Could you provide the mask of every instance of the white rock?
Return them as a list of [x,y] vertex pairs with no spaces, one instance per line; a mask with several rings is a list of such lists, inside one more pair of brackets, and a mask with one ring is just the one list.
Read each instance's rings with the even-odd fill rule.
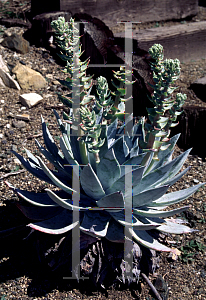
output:
[[46,78],[53,79],[54,75],[53,77],[53,74],[48,74],[47,73]]
[[2,105],[4,103],[6,102],[3,100],[1,100]]
[[21,165],[21,163],[19,159],[15,158],[14,159],[14,163],[18,165]]
[[195,183],[199,183],[199,180],[195,179],[193,179],[194,184]]
[[3,81],[1,77],[0,78],[0,86],[6,87],[6,86]]
[[9,72],[9,70],[3,59],[1,55],[0,56],[0,85],[5,86],[3,87],[7,86],[7,87],[16,89],[20,90],[20,87],[17,81],[13,79]]
[[3,138],[3,134],[1,132],[0,136],[1,140]]
[[0,69],[0,76],[6,86],[12,88],[20,90],[21,89],[20,86],[16,80],[14,80],[10,74],[5,72],[4,71]]
[[24,94],[20,95],[19,100],[21,101],[22,105],[26,106],[26,107],[30,108],[38,104],[43,99],[39,94],[35,93],[27,93],[29,94]]
[[47,94],[43,97],[46,98],[48,98],[54,96],[51,94]]
[[10,128],[10,124],[6,124],[6,128],[9,129]]
[[1,69],[5,72],[9,73],[9,70],[7,66],[2,57],[2,55],[0,55],[0,69]]

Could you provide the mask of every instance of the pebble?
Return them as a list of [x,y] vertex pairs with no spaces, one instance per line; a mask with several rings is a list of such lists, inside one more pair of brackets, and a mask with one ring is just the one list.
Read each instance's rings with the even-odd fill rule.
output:
[[24,65],[26,65],[26,63],[24,61],[20,60],[19,62]]
[[15,128],[19,128],[20,129],[25,127],[26,125],[25,121],[13,121],[12,124]]
[[60,82],[56,80],[54,80],[51,82],[55,85],[60,85]]
[[195,183],[199,183],[199,180],[195,179],[193,179],[194,184]]
[[[21,163],[19,159],[15,158],[14,159],[14,163],[18,165],[21,165]],[[18,152],[18,149],[15,151]]]
[[46,98],[53,97],[53,95],[52,94],[48,94],[43,97]]
[[50,87],[49,88],[50,91],[55,91],[57,88],[58,87],[54,85]]
[[23,115],[16,115],[16,119],[22,120],[25,121],[29,121],[30,119],[30,115],[26,114],[21,114]]
[[0,136],[1,140],[2,139],[4,135],[1,133]]
[[188,287],[183,287],[183,291],[186,293],[190,293],[188,292],[190,291]]
[[[17,152],[18,150],[18,149],[16,145],[12,145],[11,148],[11,150]],[[18,161],[19,161],[19,160],[18,159]]]
[[201,287],[198,291],[199,294],[203,294],[204,293],[204,289],[202,288]]
[[9,117],[13,118],[14,116],[12,112],[9,112]]
[[47,60],[47,61],[52,64],[56,63],[55,62],[54,59],[50,58]]
[[47,73],[46,78],[51,79],[53,79],[53,74],[48,74]]

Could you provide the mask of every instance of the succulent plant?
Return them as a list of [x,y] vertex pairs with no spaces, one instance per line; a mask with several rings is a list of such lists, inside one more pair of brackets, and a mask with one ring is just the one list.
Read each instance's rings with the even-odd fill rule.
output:
[[[42,126],[45,148],[36,140],[38,147],[43,156],[54,165],[54,170],[49,169],[42,158],[34,156],[30,151],[26,149],[27,159],[13,151],[26,169],[40,179],[56,187],[54,192],[50,189],[45,189],[46,193],[34,193],[18,189],[7,182],[8,186],[14,190],[22,200],[16,204],[31,221],[27,226],[35,230],[56,235],[66,234],[76,227],[89,236],[106,239],[112,242],[125,243],[125,235],[130,239],[150,249],[178,253],[178,249],[172,249],[159,242],[154,236],[154,232],[172,233],[180,234],[194,231],[183,224],[182,220],[168,218],[188,209],[187,205],[176,209],[166,210],[169,206],[180,202],[189,197],[201,187],[204,183],[175,192],[168,192],[169,187],[178,181],[190,168],[180,171],[190,151],[190,149],[172,160],[173,150],[178,139],[179,134],[169,139],[169,129],[175,120],[177,115],[176,111],[182,106],[185,96],[179,94],[174,102],[167,97],[172,91],[169,86],[174,80],[179,67],[178,62],[170,61],[162,63],[162,48],[157,45],[150,50],[151,54],[156,62],[153,66],[155,83],[152,100],[155,105],[153,109],[148,110],[151,123],[145,130],[144,118],[134,125],[132,115],[125,116],[125,101],[122,97],[126,95],[126,84],[133,84],[126,78],[132,74],[122,66],[119,72],[115,72],[115,76],[119,83],[114,85],[118,91],[110,94],[106,79],[101,76],[97,81],[97,93],[96,98],[90,95],[91,87],[91,77],[86,77],[87,61],[83,63],[80,60],[81,51],[77,39],[72,39],[75,29],[73,19],[68,26],[61,18],[59,22],[53,22],[59,35],[59,42],[65,53],[61,54],[67,63],[66,72],[69,76],[63,84],[73,91],[66,96],[60,97],[64,104],[72,108],[69,115],[63,113],[63,122],[55,110],[54,112],[61,132],[60,143],[60,149],[55,143],[42,117]],[[74,211],[79,212],[79,218],[74,221],[73,217]],[[164,116],[167,110],[171,117]],[[125,121],[121,126],[117,120]],[[130,221],[125,217],[129,213]],[[79,113],[79,124],[77,119]]]
[[[179,136],[171,138],[170,145],[167,150],[163,151],[161,157],[151,170],[147,172],[148,161],[144,164],[145,153],[139,154],[139,146],[131,147],[130,139],[122,135],[115,142],[111,142],[113,133],[112,128],[116,128],[115,121],[106,127],[108,148],[102,153],[100,152],[100,162],[91,159],[87,165],[82,165],[82,154],[77,147],[78,142],[77,137],[70,135],[70,125],[62,122],[56,111],[55,113],[63,135],[60,139],[61,153],[56,145],[43,119],[42,124],[45,148],[36,142],[42,154],[54,164],[56,171],[51,171],[40,157],[35,157],[27,149],[28,160],[14,152],[25,168],[39,178],[56,186],[62,190],[54,191],[47,189],[45,194],[34,193],[18,189],[8,184],[19,196],[32,205],[28,207],[20,203],[18,205],[26,216],[37,221],[27,225],[32,228],[49,234],[60,234],[71,230],[76,226],[80,226],[80,230],[87,234],[99,237],[103,237],[114,242],[124,242],[124,228],[131,226],[128,233],[139,243],[154,250],[163,251],[175,251],[160,243],[151,236],[148,231],[152,229],[169,233],[185,233],[194,231],[188,227],[179,223],[178,219],[171,219],[167,218],[179,213],[188,208],[187,206],[167,211],[166,208],[187,198],[200,188],[204,183],[176,192],[166,193],[168,189],[187,172],[188,168],[179,173],[185,160],[189,154],[189,150],[172,160],[172,151]],[[72,174],[74,166],[79,168],[79,181],[80,185],[79,206],[73,205],[72,195],[78,192],[72,188]],[[133,210],[133,220],[131,224],[125,223],[125,210],[129,205]],[[80,217],[79,222],[72,223],[72,216],[73,210],[80,210]],[[133,179],[132,185],[125,185],[125,177],[131,175]],[[131,188],[133,197],[131,202],[129,195]]]

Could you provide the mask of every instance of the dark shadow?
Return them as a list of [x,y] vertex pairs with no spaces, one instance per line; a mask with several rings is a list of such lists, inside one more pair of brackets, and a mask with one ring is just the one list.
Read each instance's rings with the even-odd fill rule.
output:
[[199,6],[201,6],[206,7],[206,0],[199,0],[199,4],[198,2]]
[[179,123],[176,127],[172,128],[170,136],[174,136],[176,134],[181,133],[180,137],[177,143],[178,147],[184,151],[190,148],[192,148],[192,150],[189,154],[196,155],[197,155],[202,158],[205,159],[206,155],[204,140],[202,137],[202,131],[205,127],[205,122],[206,112],[204,107],[196,106],[185,106],[184,109],[183,113],[178,117],[177,121],[179,121]]

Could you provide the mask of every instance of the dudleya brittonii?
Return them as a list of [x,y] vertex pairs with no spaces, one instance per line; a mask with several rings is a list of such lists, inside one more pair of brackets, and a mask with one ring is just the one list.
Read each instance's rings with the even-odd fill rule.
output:
[[[55,166],[55,171],[51,171],[40,157],[35,157],[30,151],[26,150],[29,159],[24,158],[17,153],[13,152],[19,159],[27,170],[42,180],[58,187],[58,192],[47,188],[45,193],[34,193],[18,189],[7,183],[22,199],[32,205],[27,207],[22,201],[18,205],[27,217],[34,220],[27,225],[34,229],[50,234],[63,234],[78,226],[83,233],[101,238],[105,238],[113,242],[125,242],[124,228],[128,229],[127,236],[146,247],[160,251],[167,251],[177,253],[177,249],[172,249],[162,244],[148,232],[153,229],[165,233],[171,233],[180,234],[194,231],[183,224],[181,220],[168,218],[185,210],[188,206],[170,210],[164,210],[169,206],[180,202],[187,198],[200,188],[204,183],[185,189],[171,193],[167,193],[170,186],[174,184],[186,173],[188,169],[180,171],[190,151],[189,150],[172,160],[173,149],[180,135],[168,139],[169,129],[174,123],[178,114],[177,110],[182,106],[186,95],[177,94],[176,99],[169,98],[174,89],[170,85],[179,75],[180,68],[178,60],[166,60],[162,62],[163,56],[163,50],[161,45],[155,45],[148,51],[156,62],[152,64],[154,75],[154,93],[151,99],[155,107],[148,110],[151,124],[147,126],[147,134],[145,134],[145,126],[143,118],[132,127],[132,134],[125,131],[126,125],[118,126],[118,117],[125,116],[122,108],[124,91],[122,82],[126,81],[126,72],[123,67],[120,73],[116,73],[117,77],[121,75],[121,86],[117,87],[117,92],[113,102],[105,80],[101,77],[98,81],[97,94],[100,98],[95,100],[90,94],[91,78],[86,77],[86,68],[88,61],[83,64],[80,60],[80,47],[72,40],[72,36],[75,32],[73,19],[67,26],[64,19],[60,18],[52,24],[59,34],[59,42],[65,52],[61,55],[67,62],[66,72],[70,75],[62,83],[71,90],[69,94],[61,98],[63,102],[71,107],[70,115],[64,114],[63,122],[55,110],[55,114],[61,131],[60,144],[61,152],[56,145],[43,119],[42,126],[45,148],[37,141],[37,145],[42,154]],[[79,169],[79,206],[73,205],[72,196],[78,193],[72,186],[73,167]],[[127,207],[133,208],[132,224],[125,221],[125,211]],[[72,133],[81,131],[75,129],[77,113],[80,113],[80,128],[85,132],[79,136]],[[71,105],[80,97],[80,111]],[[78,221],[74,222],[72,216],[75,210],[80,212]],[[132,183],[125,184],[128,176],[132,177]],[[74,95],[72,89],[73,85],[80,87],[80,92],[74,89]],[[127,122],[133,122],[132,117],[127,118]],[[118,99],[118,106],[113,104]],[[31,215],[35,212],[35,218]],[[132,190],[132,200],[130,196]]]

